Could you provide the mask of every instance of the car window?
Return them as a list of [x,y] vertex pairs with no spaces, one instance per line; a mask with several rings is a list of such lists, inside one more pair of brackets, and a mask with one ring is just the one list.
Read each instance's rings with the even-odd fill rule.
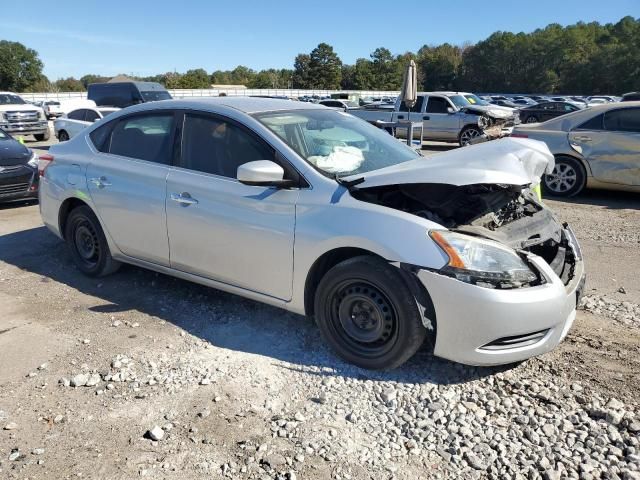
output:
[[182,145],[181,166],[188,169],[236,179],[238,167],[245,163],[258,160],[268,160],[275,161],[275,154],[274,150],[251,133],[233,123],[222,118],[187,114],[184,119]]
[[84,121],[85,113],[85,109],[78,109],[71,112],[67,115],[68,118],[74,120]]
[[602,130],[604,127],[603,121],[604,117],[604,114],[600,114],[581,124],[575,129],[582,130]]
[[113,128],[115,122],[110,122],[94,130],[89,134],[91,141],[97,150],[106,153],[108,153],[110,134]]
[[400,111],[407,112],[410,110],[412,112],[421,112],[425,97],[419,95],[417,97],[415,105],[409,109],[405,103],[401,101],[400,110]]
[[93,122],[98,119],[100,118],[97,112],[96,111],[87,109],[86,112],[85,117],[85,121],[89,122]]
[[173,123],[174,114],[170,113],[152,113],[154,114],[137,115],[119,120],[111,133],[108,152],[117,155],[169,165],[171,156]]
[[440,97],[429,97],[426,112],[429,113],[448,113],[447,108],[451,106],[448,101],[444,98]]
[[578,107],[576,107],[570,104],[564,104],[562,107],[565,112],[572,112],[578,110]]
[[628,109],[623,109],[606,112],[604,116],[604,129],[610,131],[627,132],[640,133],[640,108],[630,108]]

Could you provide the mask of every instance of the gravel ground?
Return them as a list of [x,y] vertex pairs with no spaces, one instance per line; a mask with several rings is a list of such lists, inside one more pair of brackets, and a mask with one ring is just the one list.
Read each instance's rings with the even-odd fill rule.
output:
[[558,349],[537,359],[501,368],[472,368],[433,358],[426,348],[402,368],[392,372],[368,372],[341,362],[322,344],[316,327],[304,318],[217,291],[132,267],[100,280],[86,279],[72,266],[63,244],[42,228],[36,205],[0,206],[0,478],[155,478],[374,479],[405,478],[640,479],[640,291],[636,273],[640,265],[640,197],[595,191],[572,202],[549,201],[561,217],[571,223],[584,247],[589,276],[587,294],[573,330]]

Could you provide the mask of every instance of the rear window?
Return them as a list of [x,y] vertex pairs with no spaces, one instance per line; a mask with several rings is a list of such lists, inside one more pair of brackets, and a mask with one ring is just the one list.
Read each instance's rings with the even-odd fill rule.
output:
[[170,94],[166,91],[140,91],[141,95],[145,102],[158,101],[163,100],[167,100],[172,98]]
[[126,157],[164,164],[170,164],[171,135],[174,115],[170,113],[155,113],[123,118],[118,122],[111,133],[109,153]]
[[584,130],[603,130],[603,123],[604,113],[596,116],[585,122],[577,127],[577,129]]

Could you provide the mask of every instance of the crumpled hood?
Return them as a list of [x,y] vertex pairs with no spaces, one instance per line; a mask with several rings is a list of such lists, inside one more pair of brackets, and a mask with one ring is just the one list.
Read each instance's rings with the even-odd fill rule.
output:
[[467,111],[471,113],[486,114],[495,118],[501,119],[504,118],[509,118],[514,116],[515,109],[504,107],[492,105],[484,106],[486,105],[471,105],[462,108],[462,110]]
[[429,183],[436,183],[460,186],[464,185],[483,184],[529,185],[534,186],[538,185],[543,174],[552,172],[555,165],[554,157],[544,142],[530,139],[509,137],[501,139],[431,155],[363,174],[356,174],[343,178],[347,181],[362,177],[364,181],[359,184],[358,189],[387,185]]

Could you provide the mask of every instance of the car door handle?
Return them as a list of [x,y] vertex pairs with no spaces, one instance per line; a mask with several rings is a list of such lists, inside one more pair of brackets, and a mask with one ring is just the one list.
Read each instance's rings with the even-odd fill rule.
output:
[[588,142],[592,141],[591,137],[587,136],[578,135],[573,137],[575,141],[576,140],[579,141]]
[[195,204],[198,204],[198,200],[195,199],[191,197],[191,195],[187,192],[183,192],[182,194],[174,193],[171,194],[171,200],[172,200],[179,203],[183,206],[187,206]]
[[428,116],[423,116],[423,120],[430,120],[430,117]]
[[102,188],[113,185],[111,183],[107,181],[106,177],[103,176],[99,177],[91,178],[90,181],[94,185],[99,188]]

